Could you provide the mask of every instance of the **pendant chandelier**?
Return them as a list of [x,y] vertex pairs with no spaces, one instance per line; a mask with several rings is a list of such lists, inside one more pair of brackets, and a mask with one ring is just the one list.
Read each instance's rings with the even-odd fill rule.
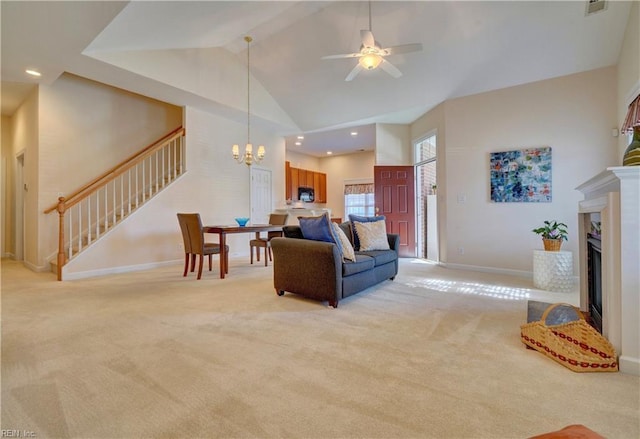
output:
[[241,157],[238,143],[232,146],[232,153],[233,157],[239,164],[244,162],[247,166],[251,166],[254,162],[259,164],[265,156],[265,149],[263,145],[258,146],[257,153],[255,156],[253,153],[253,146],[250,139],[250,53],[249,46],[253,39],[249,36],[245,36],[244,40],[247,42],[247,141],[243,155]]

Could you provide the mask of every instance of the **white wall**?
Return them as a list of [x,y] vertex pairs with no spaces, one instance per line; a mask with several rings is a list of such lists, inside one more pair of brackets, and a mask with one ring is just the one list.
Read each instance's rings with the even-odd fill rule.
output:
[[[66,268],[68,277],[80,277],[88,275],[136,269],[183,261],[184,256],[181,236],[176,216],[177,212],[200,212],[204,224],[235,224],[234,217],[248,213],[250,201],[250,169],[244,164],[237,164],[231,156],[231,146],[235,143],[246,143],[246,125],[233,122],[215,115],[191,108],[186,108],[186,127],[187,172],[176,182],[168,187],[149,203],[141,208],[79,258],[69,263]],[[265,145],[266,156],[260,167],[272,170],[272,180],[274,208],[284,202],[284,138],[262,130],[252,129],[252,140]],[[251,234],[228,235],[227,243],[230,247],[230,258],[249,258],[249,241]]]
[[[498,269],[516,274],[530,273],[532,268],[532,250],[541,248],[540,238],[530,231],[547,219],[563,221],[569,225],[570,240],[562,249],[577,252],[577,205],[582,196],[574,188],[606,167],[617,164],[616,140],[610,132],[616,125],[616,69],[611,67],[447,101],[444,105],[446,123],[444,141],[438,138],[438,145],[445,148],[446,159],[445,203],[447,210],[443,261],[452,266],[475,267],[481,269]],[[489,189],[489,152],[550,145],[553,149],[553,203],[491,203]],[[433,126],[423,121],[429,118],[429,113],[415,123],[428,130],[442,125],[441,117],[433,117]],[[460,195],[466,197],[464,204],[457,201]],[[458,248],[464,248],[464,254],[459,253]],[[414,137],[419,133],[412,129]]]

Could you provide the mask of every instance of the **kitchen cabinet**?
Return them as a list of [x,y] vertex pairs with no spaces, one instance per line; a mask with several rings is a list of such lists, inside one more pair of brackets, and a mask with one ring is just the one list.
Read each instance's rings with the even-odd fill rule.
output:
[[294,201],[298,201],[298,186],[310,187],[314,189],[315,197],[315,203],[327,203],[326,174],[309,170],[302,169],[291,167],[288,161],[285,164],[285,199]]
[[307,171],[303,169],[298,169],[299,175],[298,186],[307,186]]
[[327,203],[326,184],[326,174],[318,172],[315,172],[314,175],[314,185],[313,185],[315,193],[315,198],[316,202],[321,203]]
[[285,200],[292,200],[292,192],[291,171],[290,162],[286,160],[285,165]]
[[298,196],[299,176],[299,169],[295,168],[290,168],[291,180],[291,199],[295,201],[298,200]]

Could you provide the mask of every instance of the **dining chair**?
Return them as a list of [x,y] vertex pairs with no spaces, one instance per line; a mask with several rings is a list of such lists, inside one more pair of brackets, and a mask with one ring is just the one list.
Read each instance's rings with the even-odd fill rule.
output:
[[[272,260],[270,241],[273,237],[279,237],[283,236],[282,231],[269,231],[266,238],[261,237],[259,232],[256,233],[255,239],[250,240],[250,247],[251,259],[250,257],[251,264],[253,264],[254,248],[256,253],[257,261],[260,262],[260,248],[265,248],[265,253],[264,258],[266,267],[268,264],[268,260]],[[269,225],[285,225],[288,218],[288,214],[280,214],[272,213],[269,217]]]
[[[183,276],[186,277],[189,270],[189,262],[191,262],[191,272],[194,272],[195,268],[196,255],[200,255],[197,279],[201,279],[204,255],[207,255],[209,262],[209,271],[212,271],[212,254],[220,254],[221,249],[219,243],[211,243],[205,242],[203,228],[199,213],[178,213],[177,215],[183,238],[185,254],[185,262]],[[226,265],[228,268],[228,261],[229,245],[225,246]]]

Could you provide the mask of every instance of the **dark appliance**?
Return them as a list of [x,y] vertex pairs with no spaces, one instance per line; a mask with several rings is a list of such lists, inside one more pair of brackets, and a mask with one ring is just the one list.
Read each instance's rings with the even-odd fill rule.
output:
[[310,187],[298,187],[298,200],[300,201],[309,202],[313,202],[314,200],[314,189]]

